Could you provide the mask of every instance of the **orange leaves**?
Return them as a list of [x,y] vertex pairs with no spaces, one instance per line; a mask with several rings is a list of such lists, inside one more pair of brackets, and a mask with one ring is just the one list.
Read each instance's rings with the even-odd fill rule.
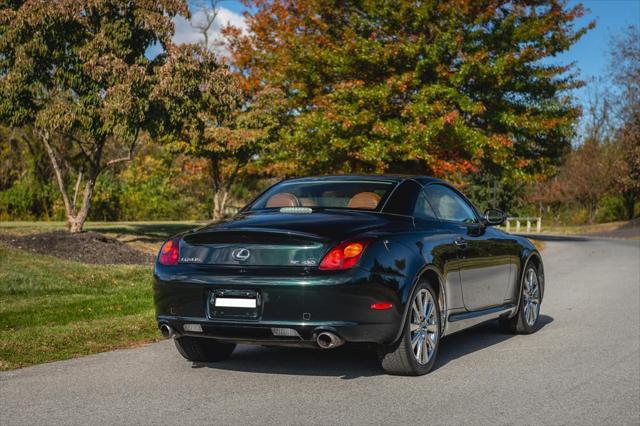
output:
[[435,159],[429,165],[432,171],[433,176],[447,179],[451,179],[452,176],[461,174],[465,175],[472,172],[477,172],[478,168],[474,164],[467,160],[449,160]]
[[443,117],[443,120],[445,124],[451,124],[456,121],[459,117],[459,112],[456,110],[454,110],[447,114]]

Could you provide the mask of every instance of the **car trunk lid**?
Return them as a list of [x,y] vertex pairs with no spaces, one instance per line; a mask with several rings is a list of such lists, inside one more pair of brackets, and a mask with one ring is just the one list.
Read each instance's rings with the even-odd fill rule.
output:
[[193,263],[211,265],[251,266],[317,266],[331,243],[327,238],[314,234],[303,232],[269,228],[249,228],[217,229],[213,228],[184,236],[180,246],[180,263]]

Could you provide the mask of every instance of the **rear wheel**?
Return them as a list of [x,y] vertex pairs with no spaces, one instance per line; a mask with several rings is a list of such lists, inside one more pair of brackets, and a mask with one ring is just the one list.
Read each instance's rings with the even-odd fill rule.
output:
[[188,336],[185,336],[174,339],[175,344],[178,351],[183,357],[192,362],[211,362],[222,361],[228,358],[234,350],[236,345],[232,343],[225,343],[207,338],[200,338]]
[[412,298],[402,335],[397,343],[391,346],[384,346],[379,348],[379,357],[383,368],[388,374],[417,376],[427,374],[434,365],[440,338],[440,313],[436,295],[430,283],[423,282],[418,285]]
[[525,270],[523,279],[522,292],[520,298],[520,303],[517,314],[514,317],[500,320],[501,325],[506,331],[519,334],[530,334],[536,331],[536,325],[539,318],[541,299],[541,291],[537,268],[533,264],[529,264]]

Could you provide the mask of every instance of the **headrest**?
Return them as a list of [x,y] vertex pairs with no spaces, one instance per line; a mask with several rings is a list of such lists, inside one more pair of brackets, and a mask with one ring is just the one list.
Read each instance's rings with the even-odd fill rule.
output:
[[379,195],[373,192],[362,192],[354,195],[349,201],[347,207],[357,209],[370,209],[372,210],[376,208],[381,198]]

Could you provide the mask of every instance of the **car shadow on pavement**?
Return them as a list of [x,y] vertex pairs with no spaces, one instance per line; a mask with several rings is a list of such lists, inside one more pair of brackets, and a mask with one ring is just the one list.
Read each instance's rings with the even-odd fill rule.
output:
[[[432,371],[439,369],[454,360],[462,357],[470,353],[476,352],[515,337],[517,335],[503,331],[500,327],[497,321],[491,321],[446,337],[442,341],[438,351],[436,362]],[[547,325],[555,320],[547,315],[540,315],[536,331],[538,332]]]
[[333,376],[348,380],[363,377],[368,377],[385,374],[378,363],[376,353],[373,347],[357,345],[345,345],[336,349],[328,350],[282,347],[270,347],[243,345],[238,345],[230,359],[222,362],[212,363],[193,363],[193,368],[209,368],[232,371],[271,374],[302,375],[311,376]]
[[[366,345],[348,345],[332,350],[321,350],[297,348],[239,345],[229,360],[215,363],[193,363],[192,368],[205,368],[252,373],[339,377],[346,380],[364,377],[370,377],[385,374],[379,365],[374,347]],[[495,320],[474,328],[460,332],[445,338],[440,347],[434,370],[441,368],[451,361],[502,342],[515,336],[502,331]],[[552,317],[541,315],[538,329],[542,328],[553,321]]]

